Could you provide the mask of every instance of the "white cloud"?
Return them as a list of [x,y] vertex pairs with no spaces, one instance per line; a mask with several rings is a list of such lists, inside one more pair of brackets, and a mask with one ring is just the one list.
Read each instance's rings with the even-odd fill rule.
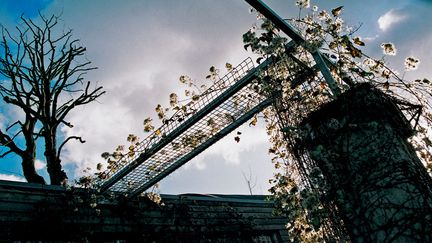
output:
[[87,142],[83,144],[75,140],[71,140],[65,147],[62,153],[64,163],[76,163],[75,175],[79,177],[84,174],[82,172],[86,167],[95,168],[96,164],[103,160],[99,155],[108,150],[110,152],[114,150],[116,145],[126,142],[126,138],[129,133],[137,133],[137,127],[141,124],[141,120],[134,119],[133,112],[119,102],[106,100],[107,104],[95,104],[85,107],[85,114],[83,109],[77,110],[70,116],[70,120],[75,126],[71,129],[63,126],[62,131],[66,136],[80,136]]
[[38,170],[44,169],[46,167],[46,163],[40,160],[36,159],[35,164],[35,169]]
[[13,181],[22,182],[26,182],[26,181],[24,177],[20,177],[15,175],[7,174],[0,174],[0,180]]
[[383,15],[379,17],[378,22],[379,27],[382,31],[386,31],[393,25],[406,19],[408,17],[398,12],[393,9],[390,10]]
[[369,42],[375,41],[379,36],[380,35],[374,35],[376,36],[372,36],[364,37],[363,40]]
[[[231,19],[221,17],[221,13],[230,16],[243,7],[242,3],[234,3],[239,7],[227,10],[224,3],[212,3],[210,9],[198,11],[194,8],[207,8],[207,4],[200,5],[192,1],[165,3],[159,1],[145,2],[128,1],[128,3],[109,0],[102,9],[97,1],[75,4],[67,2],[54,3],[51,11],[62,10],[66,26],[74,29],[74,37],[80,38],[83,45],[87,47],[87,56],[99,69],[90,72],[86,77],[104,87],[107,93],[95,103],[75,109],[66,119],[74,125],[74,129],[62,128],[64,136],[82,136],[86,143],[82,144],[76,141],[71,141],[66,145],[62,154],[62,161],[66,164],[75,164],[75,175],[69,178],[80,176],[86,167],[95,168],[95,165],[103,160],[99,155],[105,151],[113,151],[118,144],[127,144],[126,137],[131,133],[138,135],[142,140],[146,136],[142,131],[142,122],[146,117],[155,115],[154,108],[157,104],[167,104],[169,93],[179,91],[178,76],[186,74],[195,79],[204,79],[208,68],[213,65],[223,67],[226,61],[235,64],[245,57],[240,35],[250,27],[249,15],[246,8],[243,16],[236,20],[236,25],[231,27]],[[240,159],[238,153],[231,148],[234,142],[232,137],[228,145],[213,149],[223,154],[223,159],[239,164]],[[201,168],[206,167],[203,162]]]
[[0,113],[0,130],[4,130],[5,128],[5,119],[4,115]]
[[[145,117],[153,115],[156,104],[166,102],[169,93],[178,90],[178,75],[187,74],[196,80],[205,77],[205,73],[211,65],[222,67],[227,61],[235,65],[250,53],[245,54],[242,47],[241,36],[255,20],[255,16],[247,14],[248,7],[246,3],[226,0],[222,1],[134,1],[97,0],[93,1],[54,1],[51,12],[58,13],[63,12],[64,26],[74,30],[74,37],[79,38],[88,51],[86,56],[100,69],[89,72],[87,77],[91,80],[99,82],[108,92],[99,102],[75,109],[67,118],[75,127],[61,129],[65,136],[74,135],[82,136],[86,143],[82,144],[73,140],[64,148],[62,160],[66,165],[76,164],[75,176],[81,175],[84,168],[93,167],[102,160],[99,155],[105,151],[112,151],[117,144],[125,144],[128,133],[135,133],[143,139],[142,122]],[[240,143],[234,142],[235,132],[213,146],[191,161],[183,171],[190,174],[197,173],[194,169],[202,169],[199,173],[203,175],[212,168],[211,161],[218,161],[209,174],[226,180],[225,188],[231,189],[234,182],[227,179],[227,171],[214,172],[214,167],[226,165],[231,172],[253,162],[257,164],[257,171],[272,170],[262,166],[263,163],[272,167],[267,156],[259,158],[255,152],[257,147],[266,147],[259,153],[266,155],[268,139],[263,129],[258,127],[248,128],[241,127],[242,134]],[[388,30],[408,16],[407,12],[390,10],[378,19],[379,28],[387,33],[380,33],[380,38],[389,33]],[[208,192],[207,178],[203,177],[199,184]],[[5,117],[11,119],[19,116],[12,111]],[[371,35],[366,41],[377,41],[379,37]],[[36,161],[36,167],[41,169],[45,166],[41,161]],[[172,183],[171,191],[177,193],[176,189],[177,183]],[[1,20],[5,26],[12,26],[9,21]],[[245,182],[239,173],[239,185]],[[24,179],[11,175],[5,175],[20,180]],[[355,1],[348,3],[363,5]],[[416,17],[410,14],[410,21]],[[2,118],[0,114],[0,129],[2,124]],[[233,22],[231,16],[237,16]],[[423,18],[421,23],[427,23]],[[274,8],[278,11],[283,8]],[[217,182],[218,186],[224,183]],[[226,9],[228,3],[231,7]],[[188,176],[187,183],[191,180]]]
[[[256,146],[266,146],[268,139],[264,127],[248,127],[247,123],[234,131],[199,155],[188,163],[185,167],[186,168],[196,167],[194,168],[201,170],[206,168],[206,161],[211,161],[210,157],[215,156],[220,156],[226,164],[239,165],[246,158],[240,155],[251,150]],[[233,138],[237,136],[236,132],[241,130],[242,134],[239,136],[241,141],[237,143]]]

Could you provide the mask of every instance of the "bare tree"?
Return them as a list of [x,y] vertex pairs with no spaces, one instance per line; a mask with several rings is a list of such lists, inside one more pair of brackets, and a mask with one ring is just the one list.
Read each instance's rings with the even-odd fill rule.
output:
[[[41,24],[37,24],[32,20],[21,17],[23,24],[17,27],[17,36],[15,37],[6,29],[2,28],[2,32],[0,64],[0,94],[4,102],[15,109],[19,110],[24,114],[24,118],[18,119],[3,131],[0,130],[0,144],[8,149],[0,155],[1,158],[10,153],[14,153],[21,157],[24,175],[28,182],[45,183],[44,179],[38,175],[35,169],[36,149],[36,140],[40,138],[44,140],[45,144],[44,154],[51,183],[57,185],[62,184],[68,177],[62,169],[61,160],[61,151],[66,143],[74,139],[84,143],[81,137],[75,136],[68,137],[58,142],[57,131],[61,125],[73,127],[71,123],[67,122],[66,118],[70,111],[78,106],[90,103],[105,93],[100,86],[92,86],[89,81],[84,82],[84,74],[94,69],[89,61],[80,62],[76,59],[81,59],[85,53],[86,49],[80,45],[77,39],[72,40],[72,30],[57,34],[55,28],[59,20],[58,16],[52,16],[48,18],[40,14]],[[21,141],[25,141],[24,146]]]
[[244,179],[247,184],[250,195],[253,195],[253,190],[256,186],[257,182],[257,177],[255,177],[254,181],[252,177],[252,172],[250,168],[249,169],[249,173],[248,177],[243,171],[242,174]]

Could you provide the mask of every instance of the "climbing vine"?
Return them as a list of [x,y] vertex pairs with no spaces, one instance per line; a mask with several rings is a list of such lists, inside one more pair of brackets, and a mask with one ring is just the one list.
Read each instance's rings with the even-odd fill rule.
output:
[[[334,99],[334,93],[318,70],[310,53],[319,50],[325,58],[338,88],[343,92],[360,83],[369,83],[394,99],[416,131],[415,135],[410,141],[430,174],[432,170],[432,146],[429,129],[432,121],[431,90],[431,83],[428,79],[404,80],[404,73],[415,70],[420,64],[420,60],[412,56],[406,57],[402,75],[387,66],[386,57],[396,55],[398,50],[392,42],[381,43],[382,57],[375,58],[363,52],[365,44],[361,37],[356,35],[357,27],[346,26],[342,17],[343,7],[335,8],[329,11],[321,10],[316,6],[310,6],[310,1],[300,0],[296,2],[299,9],[299,17],[286,20],[297,29],[306,40],[304,45],[289,44],[289,39],[270,21],[254,10],[250,12],[257,15],[257,21],[243,36],[244,48],[258,55],[256,62],[259,64],[270,58],[274,60],[270,66],[260,72],[259,76],[249,88],[249,92],[240,93],[233,101],[235,108],[241,111],[245,106],[237,104],[253,93],[259,97],[279,94],[280,98],[250,121],[249,126],[255,126],[259,119],[264,121],[271,145],[269,150],[275,170],[274,178],[270,179],[271,186],[270,191],[277,207],[277,212],[286,214],[288,219],[287,228],[292,241],[309,241],[316,242],[331,239],[341,239],[346,234],[333,204],[323,200],[323,195],[328,189],[328,185],[319,167],[307,156],[300,154],[296,145],[300,137],[299,124],[312,112]],[[163,126],[182,122],[197,112],[197,104],[206,97],[227,87],[226,83],[221,81],[221,70],[211,66],[205,82],[196,81],[186,75],[180,76],[179,81],[185,88],[183,94],[171,93],[168,98],[169,108],[159,104],[154,108],[162,128],[157,128],[151,117],[144,119],[143,130],[151,141],[165,137]],[[105,161],[97,166],[97,180],[106,180],[125,165],[129,159],[148,149],[135,134],[130,134],[126,140],[128,145],[120,145],[112,152],[103,152],[102,157]],[[195,147],[213,135],[225,125],[233,122],[236,118],[229,114],[219,114],[226,119],[223,125],[209,118],[206,122],[208,129],[189,135],[181,141],[172,144],[174,150]],[[235,76],[238,71],[232,64],[226,63],[225,70]],[[148,197],[159,204],[161,200],[154,193],[149,193]],[[91,177],[80,179],[79,184],[86,185],[91,183]],[[153,171],[163,170],[163,164],[158,164],[149,169]],[[310,156],[319,156],[322,152],[318,147]],[[239,143],[241,133],[237,133],[235,140]]]
[[[329,12],[320,9],[316,6],[310,7],[310,1],[297,1],[300,11],[298,18],[287,20],[301,32],[308,43],[293,51],[287,51],[287,41],[275,26],[268,20],[257,14],[258,23],[243,35],[245,48],[260,55],[257,61],[276,55],[279,60],[273,67],[262,75],[263,79],[272,80],[274,83],[263,83],[272,87],[280,87],[283,94],[283,100],[268,108],[263,113],[267,123],[267,129],[272,145],[268,152],[273,156],[272,161],[278,172],[271,181],[271,191],[279,212],[287,214],[289,222],[287,226],[292,241],[322,241],[330,237],[342,239],[345,233],[343,227],[335,214],[334,206],[323,200],[323,195],[329,188],[318,166],[310,159],[299,153],[297,140],[301,135],[298,130],[299,123],[315,110],[332,99],[332,94],[324,78],[315,71],[301,67],[302,63],[310,67],[314,65],[313,57],[306,51],[321,50],[328,58],[332,75],[342,92],[357,83],[370,83],[392,97],[404,112],[416,130],[416,135],[410,140],[430,173],[432,168],[430,135],[427,129],[431,124],[431,87],[429,79],[415,80],[404,80],[397,72],[386,66],[386,56],[396,55],[397,49],[392,42],[382,43],[383,56],[377,59],[363,53],[362,48],[365,44],[360,37],[355,35],[357,28],[347,27],[341,17],[343,7],[334,8]],[[405,72],[416,70],[420,62],[417,58],[410,56],[405,59]],[[311,151],[311,156],[322,156],[322,150]],[[292,87],[299,78],[303,84]]]

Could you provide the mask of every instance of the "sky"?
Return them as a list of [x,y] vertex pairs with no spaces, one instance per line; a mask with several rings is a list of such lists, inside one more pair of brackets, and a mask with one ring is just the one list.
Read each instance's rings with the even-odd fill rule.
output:
[[[66,171],[71,180],[80,176],[86,167],[93,167],[101,160],[100,153],[113,150],[118,144],[126,144],[126,137],[132,133],[144,138],[142,123],[146,117],[155,115],[154,109],[157,104],[167,106],[169,93],[181,92],[182,88],[178,80],[179,76],[186,74],[196,80],[204,80],[210,66],[223,68],[226,62],[236,65],[251,54],[243,49],[242,36],[256,21],[256,16],[250,13],[248,4],[241,0],[147,0],[143,1],[127,0],[0,0],[0,25],[11,30],[20,23],[19,17],[36,18],[39,9],[44,15],[61,14],[61,28],[73,29],[73,37],[79,39],[81,44],[87,48],[86,58],[99,68],[88,73],[86,79],[103,86],[107,93],[96,102],[76,109],[69,115],[68,120],[75,126],[71,129],[62,128],[62,135],[78,135],[87,140],[85,144],[71,142],[67,146],[62,159]],[[391,66],[403,73],[403,63],[406,56],[415,56],[422,61],[417,71],[404,75],[406,79],[426,78],[431,79],[432,61],[431,0],[364,0],[360,1],[340,0],[316,1],[311,0],[311,4],[327,10],[344,5],[343,17],[348,25],[361,27],[357,33],[366,43],[366,53],[377,58],[382,57],[381,42],[393,42],[398,50],[398,55],[387,59]],[[252,190],[254,194],[266,194],[269,187],[268,181],[274,172],[267,150],[270,145],[261,121],[257,127],[250,128],[246,125],[238,129],[242,134],[240,143],[234,142],[234,134],[228,136],[160,182],[159,192],[167,194],[196,193],[216,193],[245,194],[249,192],[244,176],[256,183]],[[15,155],[0,159],[0,179],[23,181],[20,162]],[[285,19],[299,15],[294,0],[263,0]],[[0,105],[0,129],[4,129],[18,114]],[[39,154],[37,164],[38,171],[48,179],[43,158]]]

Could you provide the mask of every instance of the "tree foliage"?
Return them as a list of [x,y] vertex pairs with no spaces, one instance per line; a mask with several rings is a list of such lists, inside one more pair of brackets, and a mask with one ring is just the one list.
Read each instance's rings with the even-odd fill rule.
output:
[[45,183],[44,179],[38,175],[35,169],[36,149],[36,143],[37,139],[43,139],[45,145],[44,154],[51,183],[57,185],[64,183],[67,178],[66,173],[62,170],[61,159],[61,153],[66,143],[74,139],[84,143],[83,138],[76,136],[71,136],[62,140],[58,139],[58,130],[61,126],[74,127],[71,123],[67,121],[67,116],[74,108],[94,101],[104,93],[101,86],[93,86],[90,81],[85,81],[84,76],[87,72],[96,68],[90,66],[90,62],[84,59],[86,48],[82,47],[77,39],[72,39],[72,30],[62,31],[57,29],[59,19],[56,15],[48,18],[40,14],[40,25],[32,20],[21,17],[22,24],[16,27],[17,37],[3,27],[2,32],[0,66],[1,81],[0,86],[0,94],[10,110],[18,110],[22,116],[12,121],[5,131],[0,131],[0,143],[8,150],[0,156],[5,156],[10,153],[14,153],[21,158],[24,175],[28,182]]

